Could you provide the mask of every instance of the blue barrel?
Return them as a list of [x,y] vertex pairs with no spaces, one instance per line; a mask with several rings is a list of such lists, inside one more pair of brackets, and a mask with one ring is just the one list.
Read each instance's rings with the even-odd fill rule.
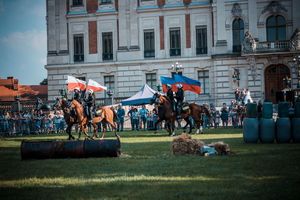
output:
[[278,118],[276,122],[276,138],[278,143],[286,143],[290,141],[291,137],[291,123],[289,118]]
[[246,117],[249,118],[257,118],[257,104],[255,103],[248,103],[247,106]]
[[263,104],[262,117],[266,119],[271,119],[273,116],[273,104],[270,102],[264,102]]
[[292,137],[295,143],[296,142],[300,142],[300,118],[293,118],[292,121]]
[[294,117],[296,118],[300,118],[300,102],[295,102],[295,110]]
[[260,139],[262,143],[273,143],[275,139],[275,123],[273,119],[266,119],[262,118],[260,121],[260,132],[259,130],[260,135]]
[[289,117],[289,103],[287,102],[279,102],[278,107],[278,117],[281,118],[285,118]]
[[257,143],[259,136],[259,126],[258,119],[256,118],[246,118],[244,119],[243,128],[243,134],[244,142],[247,143]]

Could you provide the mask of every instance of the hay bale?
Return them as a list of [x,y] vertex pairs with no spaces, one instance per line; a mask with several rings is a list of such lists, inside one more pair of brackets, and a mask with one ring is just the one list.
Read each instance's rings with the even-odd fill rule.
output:
[[191,136],[185,133],[184,133],[179,136],[173,139],[172,144],[172,151],[174,155],[194,154],[195,154],[199,153],[199,149],[204,145],[204,142],[200,140],[194,139],[191,138]]
[[224,141],[218,141],[220,142],[216,142],[209,144],[208,145],[208,146],[213,147],[215,148],[218,153],[218,155],[229,155],[231,151],[229,145],[223,142]]

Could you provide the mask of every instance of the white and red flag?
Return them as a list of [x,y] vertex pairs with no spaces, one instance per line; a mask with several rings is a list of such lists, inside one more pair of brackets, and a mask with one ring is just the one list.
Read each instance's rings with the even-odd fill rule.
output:
[[107,87],[103,86],[97,82],[91,79],[89,79],[86,89],[86,90],[90,90],[89,89],[93,91],[93,92],[104,91],[102,90],[107,90]]
[[82,80],[76,78],[72,76],[70,76],[68,75],[66,83],[67,85],[68,91],[71,91],[75,89],[76,88],[78,88],[83,91],[84,90],[86,89],[86,82]]

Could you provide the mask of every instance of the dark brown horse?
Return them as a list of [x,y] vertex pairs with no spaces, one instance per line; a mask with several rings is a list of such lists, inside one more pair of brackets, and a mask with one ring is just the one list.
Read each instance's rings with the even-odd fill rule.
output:
[[[71,101],[70,106],[68,103],[67,99],[63,98],[61,99],[57,99],[55,105],[54,103],[54,107],[63,109],[64,114],[64,118],[67,124],[67,127],[66,132],[67,132],[69,136],[69,140],[71,139],[75,139],[73,135],[71,133],[72,127],[74,124],[78,124],[80,129],[79,135],[78,138],[79,139],[81,135],[81,132],[83,132],[87,138],[91,138],[87,133],[87,127],[89,122],[87,117],[84,112],[83,106],[78,101],[74,100]],[[93,134],[94,132],[92,139],[98,137],[96,130],[97,130],[97,124],[100,122],[105,122],[110,124],[114,128],[116,137],[119,139],[119,137],[116,133],[115,118],[116,120],[115,113],[110,108],[106,108],[105,107],[101,108],[96,112],[100,114],[100,116],[93,117],[91,125],[93,126]],[[101,139],[104,139],[105,129],[102,133],[102,135]],[[71,114],[72,110],[73,109],[74,109],[76,114],[74,115]]]
[[170,99],[167,96],[157,93],[153,95],[152,103],[154,103],[158,106],[157,109],[158,116],[158,120],[155,124],[155,128],[157,128],[158,123],[165,121],[167,129],[169,133],[169,135],[175,135],[175,128],[176,114],[172,109],[171,103]]
[[209,110],[206,106],[195,104],[197,103],[192,103],[188,105],[188,109],[182,111],[181,116],[187,123],[184,128],[185,130],[188,124],[190,127],[189,133],[193,132],[192,131],[192,128],[191,121],[189,117],[192,117],[196,125],[197,130],[196,133],[197,135],[199,132],[203,133],[203,122],[202,115],[204,114],[211,118],[211,116]]

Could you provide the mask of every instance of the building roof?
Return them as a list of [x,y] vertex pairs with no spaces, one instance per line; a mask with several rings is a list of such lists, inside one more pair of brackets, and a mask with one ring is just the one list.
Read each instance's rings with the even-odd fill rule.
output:
[[0,102],[3,101],[15,101],[16,96],[19,96],[21,101],[23,101],[34,100],[36,96],[43,97],[47,97],[48,92],[48,88],[47,85],[18,85],[17,90],[12,89],[7,87],[0,84]]

